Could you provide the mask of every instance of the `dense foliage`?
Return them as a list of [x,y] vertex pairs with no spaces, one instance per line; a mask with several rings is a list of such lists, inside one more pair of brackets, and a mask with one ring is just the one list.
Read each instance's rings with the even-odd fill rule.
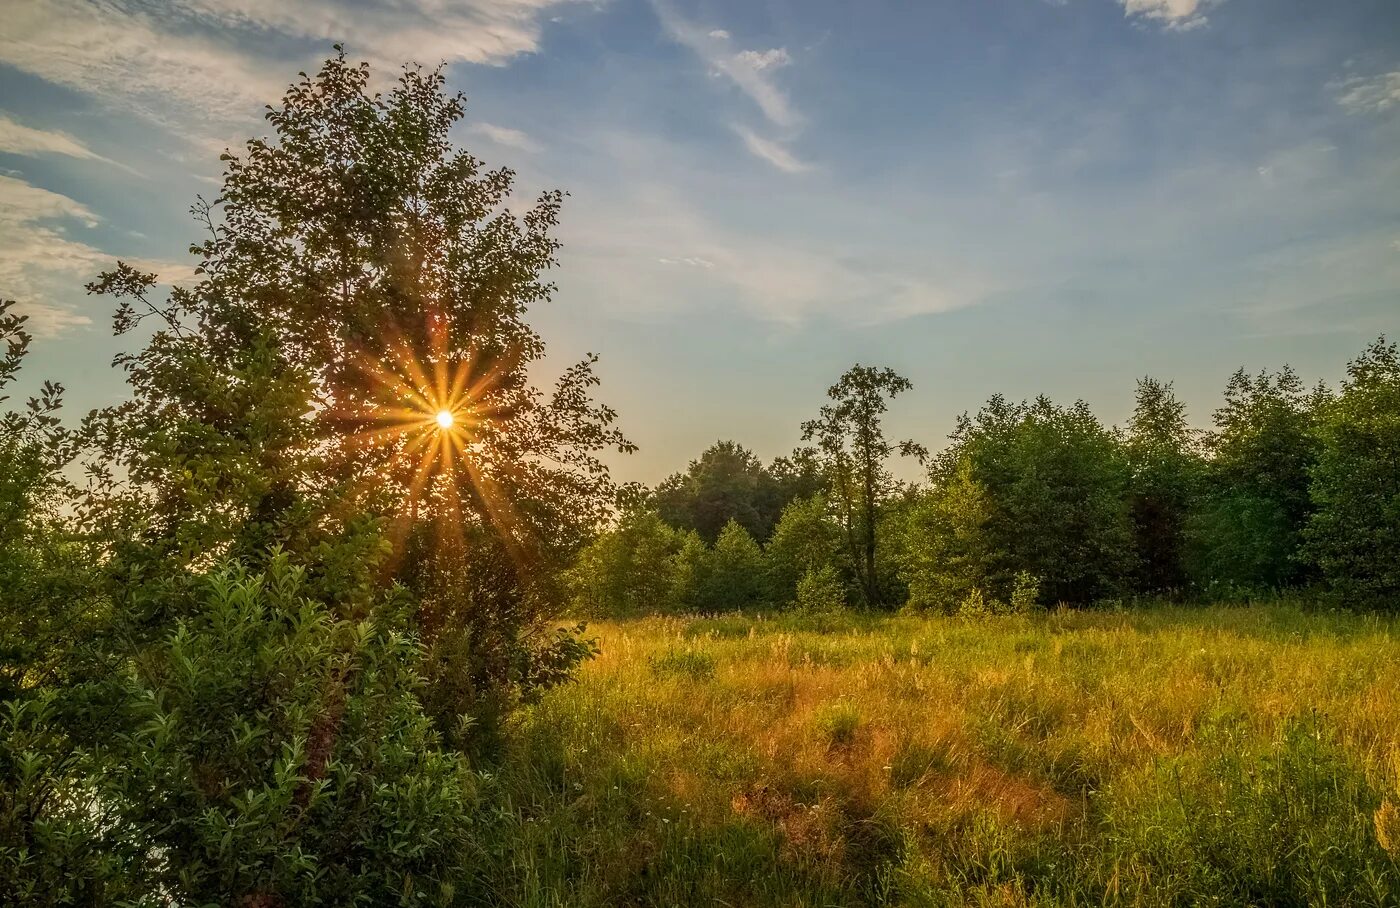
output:
[[[467,896],[480,843],[477,766],[495,759],[505,719],[516,706],[568,677],[594,650],[579,628],[556,627],[564,570],[618,497],[599,453],[632,448],[593,399],[591,359],[566,369],[548,394],[529,381],[545,345],[525,320],[530,307],[549,298],[561,193],[547,193],[518,217],[507,204],[514,177],[453,148],[447,135],[463,114],[462,98],[444,92],[442,74],[409,67],[384,95],[369,92],[370,72],[340,55],[297,83],[266,117],[274,133],[228,155],[220,197],[193,209],[207,236],[193,247],[198,282],[158,295],[156,277],[120,263],[88,288],[117,299],[116,333],[146,340],[117,359],[130,385],[130,401],[90,415],[76,433],[60,426],[57,385],[0,422],[0,697],[0,901],[45,904],[442,904]],[[0,307],[0,386],[14,376],[29,341],[7,303]]]

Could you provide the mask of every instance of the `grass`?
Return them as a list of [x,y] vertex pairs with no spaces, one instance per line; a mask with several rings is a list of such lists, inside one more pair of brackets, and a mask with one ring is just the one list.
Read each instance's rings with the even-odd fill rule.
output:
[[1271,606],[1070,613],[980,619],[888,617],[649,619],[595,626],[603,650],[578,683],[554,691],[523,714],[512,754],[494,778],[501,804],[486,876],[493,903],[522,906],[1187,905],[1398,905],[1400,896],[1400,626],[1395,621]]

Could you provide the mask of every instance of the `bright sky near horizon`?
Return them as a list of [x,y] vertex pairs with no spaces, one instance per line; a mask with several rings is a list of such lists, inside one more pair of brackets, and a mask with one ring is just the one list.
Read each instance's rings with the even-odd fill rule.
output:
[[403,61],[448,64],[449,84],[470,99],[457,139],[489,163],[515,167],[523,200],[551,187],[567,189],[558,295],[534,315],[558,363],[600,353],[601,398],[615,406],[642,452],[617,463],[620,477],[654,483],[719,438],[733,438],[768,458],[791,449],[829,384],[854,361],[893,366],[916,386],[891,409],[891,433],[938,446],[959,414],[995,393],[1086,400],[1109,422],[1126,417],[1137,376],[1173,379],[1197,424],[1205,424],[1231,371],[1293,364],[1307,380],[1338,378],[1346,361],[1378,334],[1400,335],[1400,1],[1386,0],[402,0],[385,3],[295,0],[0,0],[0,295],[20,299],[39,335],[25,377],[61,380],[77,413],[124,396],[106,302],[85,297],[81,285],[120,255],[177,282],[189,280],[195,194],[216,195],[220,151],[267,131],[260,112],[301,69],[313,69],[337,41],[390,76]]

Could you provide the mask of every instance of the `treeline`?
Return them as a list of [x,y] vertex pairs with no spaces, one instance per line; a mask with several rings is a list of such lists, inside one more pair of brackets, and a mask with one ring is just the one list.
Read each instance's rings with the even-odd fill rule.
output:
[[[856,366],[829,393],[832,402],[802,431],[813,444],[766,466],[734,442],[720,442],[660,486],[584,550],[570,573],[573,606],[579,613],[617,615],[653,611],[715,611],[759,607],[836,608],[843,605],[979,613],[1146,597],[1246,599],[1300,589],[1351,607],[1400,611],[1400,355],[1382,337],[1351,362],[1340,388],[1307,387],[1293,369],[1231,376],[1209,430],[1194,430],[1171,384],[1147,378],[1138,382],[1134,414],[1123,427],[1106,427],[1082,401],[1063,407],[1043,397],[1019,403],[994,395],[977,413],[961,415],[947,445],[933,457],[912,441],[895,446],[885,438],[880,419],[889,400],[910,386],[892,371]],[[889,461],[897,450],[926,466],[926,481],[904,485],[890,476]]]

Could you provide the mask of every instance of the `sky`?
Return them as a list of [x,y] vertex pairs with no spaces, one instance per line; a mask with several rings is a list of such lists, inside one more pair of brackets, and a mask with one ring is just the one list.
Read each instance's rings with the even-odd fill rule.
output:
[[339,41],[388,80],[405,61],[441,65],[469,103],[453,138],[490,164],[515,168],[522,203],[550,187],[567,190],[556,298],[533,313],[557,368],[596,351],[604,399],[642,450],[614,463],[619,478],[655,483],[720,438],[735,439],[767,459],[792,449],[838,375],[855,362],[893,367],[915,384],[889,411],[889,432],[939,447],[959,415],[995,394],[1087,400],[1108,423],[1128,417],[1136,378],[1171,379],[1197,425],[1207,425],[1230,372],[1293,365],[1307,380],[1337,381],[1347,361],[1379,334],[1400,335],[1400,3],[1395,0],[368,0],[0,0],[0,296],[17,299],[36,336],[24,380],[63,382],[72,416],[125,397],[107,300],[86,297],[82,285],[121,256],[176,284],[192,280],[190,203],[217,194],[221,151],[268,132],[260,114],[303,69],[313,69]]

